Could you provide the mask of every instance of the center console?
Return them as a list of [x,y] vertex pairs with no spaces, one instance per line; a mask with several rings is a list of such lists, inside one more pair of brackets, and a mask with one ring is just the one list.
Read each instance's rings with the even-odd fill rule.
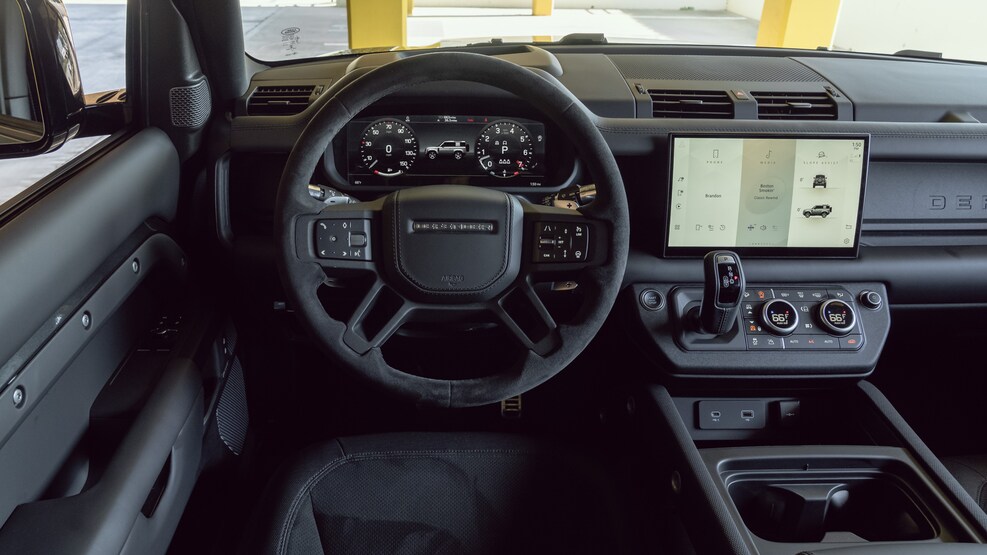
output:
[[784,554],[980,553],[987,542],[987,516],[910,428],[882,394],[864,379],[875,369],[890,330],[889,292],[882,282],[862,280],[853,269],[859,253],[861,211],[867,166],[867,137],[823,136],[671,135],[668,210],[662,263],[682,271],[647,273],[681,281],[637,282],[625,289],[623,302],[628,330],[666,379],[628,400],[655,451],[654,461],[694,545],[699,553]]

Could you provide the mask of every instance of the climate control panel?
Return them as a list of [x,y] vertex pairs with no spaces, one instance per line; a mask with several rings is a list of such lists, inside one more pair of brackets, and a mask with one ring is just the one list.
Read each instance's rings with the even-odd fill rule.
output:
[[748,379],[789,377],[796,378],[806,377],[859,378],[873,371],[887,338],[891,323],[887,289],[880,282],[798,284],[761,282],[749,280],[741,292],[741,302],[734,322],[714,334],[702,325],[699,312],[705,295],[703,284],[637,283],[628,288],[627,303],[634,306],[635,323],[629,330],[664,373],[683,378],[734,377]]
[[744,291],[741,310],[742,326],[748,350],[770,350],[774,349],[813,350],[833,349],[856,350],[862,346],[864,336],[861,328],[857,323],[857,314],[853,295],[843,288],[754,287]]

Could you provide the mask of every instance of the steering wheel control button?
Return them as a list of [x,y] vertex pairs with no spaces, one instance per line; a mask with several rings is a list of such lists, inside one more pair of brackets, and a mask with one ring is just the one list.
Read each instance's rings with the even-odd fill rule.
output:
[[363,219],[328,219],[318,221],[315,226],[315,240],[317,257],[325,259],[371,261],[370,228],[370,221]]
[[640,303],[645,310],[653,311],[657,311],[663,308],[665,303],[663,295],[658,291],[654,289],[645,289],[639,296]]
[[367,237],[365,233],[361,232],[350,232],[348,238],[348,242],[350,247],[362,248],[367,246]]
[[863,306],[869,309],[874,310],[880,309],[883,305],[883,299],[880,294],[874,291],[864,291],[860,293],[859,300]]
[[748,335],[746,338],[748,350],[780,350],[784,349],[784,338],[768,335]]
[[856,321],[856,315],[851,305],[844,301],[836,299],[831,299],[822,303],[819,307],[818,314],[818,318],[822,327],[827,331],[834,335],[840,336],[847,335],[855,327]]
[[792,303],[781,299],[775,299],[765,303],[761,310],[761,322],[766,328],[779,335],[788,335],[792,333],[797,329],[799,320],[798,311]]
[[541,222],[535,224],[536,233],[534,262],[581,262],[587,260],[589,244],[589,230],[587,224],[567,222]]

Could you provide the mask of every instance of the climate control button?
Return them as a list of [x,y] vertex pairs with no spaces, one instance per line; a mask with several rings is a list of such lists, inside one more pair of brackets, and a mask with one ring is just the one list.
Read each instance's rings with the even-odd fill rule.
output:
[[763,325],[769,330],[779,335],[789,335],[797,329],[799,317],[797,309],[790,302],[780,299],[774,299],[765,303],[761,310],[760,318]]
[[854,329],[856,322],[856,315],[851,305],[844,301],[836,299],[831,299],[824,302],[819,306],[818,315],[819,322],[824,329],[834,335],[841,336],[847,335]]

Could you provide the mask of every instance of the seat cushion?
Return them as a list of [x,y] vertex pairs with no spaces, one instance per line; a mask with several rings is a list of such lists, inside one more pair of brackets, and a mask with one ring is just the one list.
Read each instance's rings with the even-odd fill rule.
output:
[[987,455],[974,455],[972,456],[950,457],[941,459],[943,463],[961,485],[971,496],[981,508],[987,511]]
[[248,552],[277,554],[326,553],[441,553],[618,553],[630,551],[620,505],[604,471],[586,457],[552,445],[508,435],[480,434],[431,434],[418,433],[366,436],[340,439],[308,449],[279,472],[264,495],[258,519],[246,547]]

